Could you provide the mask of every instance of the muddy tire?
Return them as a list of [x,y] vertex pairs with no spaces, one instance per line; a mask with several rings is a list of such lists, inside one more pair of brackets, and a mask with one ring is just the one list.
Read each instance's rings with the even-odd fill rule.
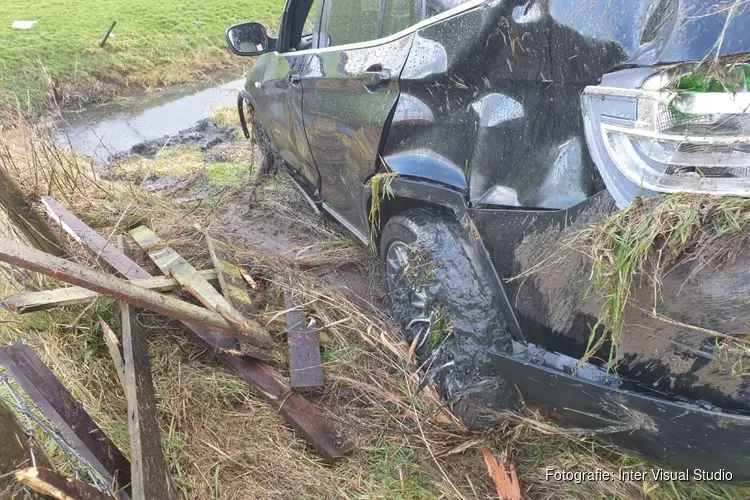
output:
[[410,344],[416,340],[418,358],[427,376],[436,380],[442,394],[455,414],[470,426],[482,426],[498,421],[498,413],[514,406],[515,394],[494,371],[487,350],[511,351],[511,337],[488,277],[483,273],[480,262],[470,243],[468,234],[452,215],[429,209],[412,209],[390,219],[383,230],[380,249],[381,259],[385,268],[393,314]]
[[248,110],[251,124],[251,138],[254,146],[258,148],[260,165],[258,180],[262,182],[274,176],[278,171],[280,160],[273,149],[271,141],[257,115],[252,107],[248,106]]

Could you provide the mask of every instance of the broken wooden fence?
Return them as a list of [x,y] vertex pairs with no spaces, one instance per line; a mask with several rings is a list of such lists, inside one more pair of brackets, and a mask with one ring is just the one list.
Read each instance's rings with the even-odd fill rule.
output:
[[[262,361],[244,356],[237,356],[241,352],[226,348],[227,337],[216,332],[212,325],[198,323],[178,317],[193,337],[214,351],[224,363],[252,387],[295,429],[329,462],[350,452],[354,447],[353,443],[341,436],[316,406],[312,405],[305,397],[290,388],[275,369]],[[48,202],[47,205],[56,211],[55,219],[63,221],[71,227],[77,238],[92,254],[118,271],[125,279],[150,278],[151,275],[58,204]],[[151,257],[156,259],[157,263],[164,274],[171,274],[170,263],[175,262],[171,252],[163,252],[159,254],[154,251],[157,247],[164,246],[153,233],[147,234],[150,239],[143,242],[147,248],[151,245]],[[173,259],[161,258],[165,255]],[[140,304],[135,304],[141,307],[147,308]]]

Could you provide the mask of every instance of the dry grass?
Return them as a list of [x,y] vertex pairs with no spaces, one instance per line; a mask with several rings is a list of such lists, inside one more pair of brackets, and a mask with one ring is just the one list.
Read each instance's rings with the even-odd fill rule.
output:
[[[592,331],[587,349],[587,357],[598,351],[607,339],[612,339],[608,365],[613,369],[616,358],[616,349],[625,325],[625,310],[636,279],[645,278],[653,287],[654,315],[661,298],[661,279],[674,265],[689,263],[693,266],[691,276],[707,266],[717,269],[735,259],[740,251],[746,250],[750,237],[746,229],[750,216],[750,200],[743,198],[723,198],[704,195],[674,194],[652,199],[639,198],[625,209],[615,213],[596,226],[575,235],[569,244],[588,255],[593,263],[591,295],[601,298],[597,322]],[[749,342],[742,338],[733,338],[718,332],[711,332],[724,343],[748,350]],[[605,335],[594,335],[601,326]]]
[[[142,319],[148,330],[160,425],[170,473],[187,499],[242,498],[492,498],[495,490],[484,466],[481,448],[486,447],[502,460],[515,464],[524,498],[638,498],[646,495],[665,498],[732,498],[737,493],[720,487],[672,483],[640,484],[615,481],[599,483],[557,483],[546,480],[546,468],[586,471],[602,468],[614,472],[621,468],[648,468],[645,463],[598,444],[564,433],[531,413],[510,417],[500,427],[480,432],[468,431],[443,408],[433,386],[415,396],[421,374],[410,371],[409,350],[385,314],[372,313],[351,302],[340,290],[321,281],[315,271],[340,261],[371,263],[374,258],[327,227],[313,224],[306,215],[284,210],[277,198],[266,199],[263,188],[254,193],[255,202],[270,209],[267,216],[304,219],[300,224],[318,235],[319,243],[282,256],[245,250],[246,267],[265,285],[256,299],[261,313],[284,355],[283,327],[273,320],[283,309],[281,283],[294,282],[298,302],[330,339],[323,353],[327,391],[314,400],[335,424],[359,445],[357,451],[333,467],[326,465],[251,389],[165,319],[144,312]],[[0,137],[1,144],[14,161],[13,171],[30,195],[52,194],[106,237],[141,223],[147,224],[198,267],[205,267],[209,261],[201,230],[223,232],[216,216],[227,202],[178,204],[127,184],[96,180],[96,169],[84,159],[65,154],[38,139],[38,133],[23,127]],[[103,299],[92,306],[37,313],[21,317],[0,316],[0,342],[21,341],[31,345],[122,450],[129,452],[125,400],[98,326],[99,316],[117,327],[116,304]],[[6,294],[18,289],[37,289],[49,286],[52,281],[2,267],[6,276]],[[72,259],[91,265],[97,265],[84,251],[71,244]],[[287,201],[298,194],[277,180],[268,190],[283,191]]]

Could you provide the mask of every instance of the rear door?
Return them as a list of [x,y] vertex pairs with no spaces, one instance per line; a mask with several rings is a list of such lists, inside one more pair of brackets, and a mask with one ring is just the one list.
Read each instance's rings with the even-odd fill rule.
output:
[[320,37],[321,48],[316,50],[303,75],[303,116],[309,146],[321,177],[321,196],[328,210],[365,241],[369,233],[365,208],[362,203],[363,182],[375,172],[378,154],[386,123],[399,95],[398,79],[412,43],[413,32],[402,31],[417,21],[418,8],[413,0],[385,0],[381,6],[381,0],[325,0]]

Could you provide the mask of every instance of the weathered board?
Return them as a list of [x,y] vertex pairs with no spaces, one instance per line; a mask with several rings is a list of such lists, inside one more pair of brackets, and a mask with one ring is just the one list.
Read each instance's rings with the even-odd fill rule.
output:
[[[51,229],[40,213],[35,210],[30,201],[16,182],[1,164],[0,167],[0,206],[0,210],[4,211],[14,226],[34,247],[57,256],[64,256],[66,246]],[[0,165],[2,162],[2,155],[0,155]]]
[[104,320],[100,318],[100,323],[103,333],[103,337],[107,346],[114,364],[117,375],[124,390],[125,390],[126,386],[124,367],[124,363],[122,355],[122,346],[115,333],[109,325]]
[[127,281],[98,272],[83,266],[16,243],[8,239],[0,238],[0,260],[77,285],[82,286],[138,307],[158,313],[174,319],[189,321],[210,327],[214,331],[246,341],[250,338],[241,332],[221,315],[170,296],[142,288]]
[[148,272],[130,259],[124,258],[122,253],[72,213],[51,197],[42,197],[41,200],[49,216],[54,220],[76,241],[90,249],[95,255],[99,256],[113,268],[122,274],[132,276],[130,279],[151,277]]
[[[89,303],[103,296],[99,293],[80,287],[68,287],[58,289],[35,292],[26,292],[13,295],[3,299],[0,304],[12,311],[20,314],[55,308]],[[165,277],[142,278],[130,280],[131,283],[156,292],[164,292],[178,289],[182,286],[173,278]],[[218,273],[214,270],[204,270],[198,272],[202,277],[210,281],[217,281]]]
[[[222,348],[222,344],[227,338],[204,327],[186,322],[182,324],[192,333],[197,340],[218,353],[220,359],[260,394],[280,415],[286,421],[318,451],[325,460],[331,463],[336,459],[351,452],[354,447],[353,442],[345,439],[321,413],[319,409],[300,394],[293,391],[283,380],[280,374],[269,365],[254,359],[227,354]],[[133,275],[124,274],[124,278],[133,279]]]
[[104,493],[81,481],[69,479],[49,469],[39,467],[35,468],[31,467],[19,471],[15,473],[16,480],[30,488],[41,495],[45,495],[57,500],[113,500],[113,497]]
[[21,344],[10,344],[0,350],[0,363],[46,417],[59,428],[62,438],[82,457],[87,461],[104,477],[113,481],[115,490],[123,488],[129,495],[130,491],[130,463],[67,390],[29,347]]
[[306,325],[304,313],[298,309],[293,297],[293,292],[291,288],[285,288],[285,301],[287,325],[287,334],[289,350],[289,364],[291,387],[296,390],[305,391],[322,391],[324,387],[324,378],[319,341],[317,331]]
[[164,459],[160,432],[156,416],[156,401],[149,358],[148,344],[143,329],[138,320],[138,309],[121,302],[121,313],[126,395],[128,406],[128,418],[131,449],[131,458],[132,494],[133,500],[168,499],[175,496]]
[[247,318],[226,299],[207,281],[200,277],[196,269],[173,249],[164,245],[162,240],[151,230],[145,226],[141,226],[130,231],[131,236],[149,255],[152,260],[163,273],[170,275],[180,282],[185,290],[195,297],[208,308],[215,311],[231,322],[241,328],[248,338],[242,340],[258,347],[265,348],[273,347],[273,341],[268,333],[258,323]]

